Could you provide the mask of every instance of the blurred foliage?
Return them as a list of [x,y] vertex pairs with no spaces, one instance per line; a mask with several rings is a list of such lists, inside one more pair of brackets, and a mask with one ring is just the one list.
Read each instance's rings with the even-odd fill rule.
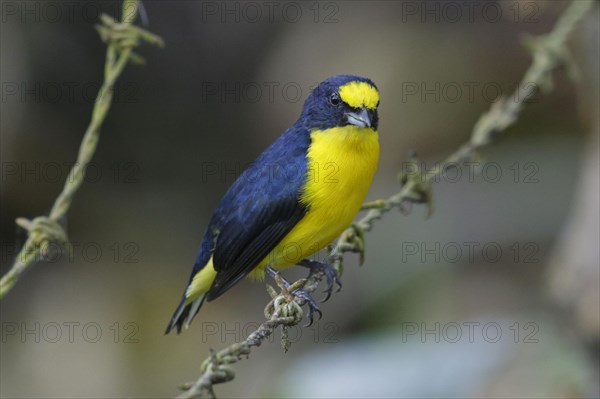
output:
[[[311,85],[335,73],[356,73],[371,77],[382,91],[380,128],[382,147],[380,168],[369,198],[384,198],[394,193],[408,150],[413,148],[428,164],[443,158],[468,138],[471,127],[492,102],[478,88],[471,101],[463,84],[470,82],[511,92],[531,60],[519,41],[521,33],[539,34],[548,32],[568,2],[496,2],[504,14],[494,22],[477,11],[473,21],[407,15],[406,5],[423,2],[336,2],[336,23],[314,22],[307,5],[302,18],[294,23],[279,16],[273,21],[224,20],[206,13],[202,1],[146,1],[150,27],[169,44],[164,50],[147,49],[145,68],[125,70],[94,161],[100,177],[84,184],[73,204],[68,222],[70,239],[79,243],[73,261],[64,257],[35,267],[0,305],[2,326],[0,367],[1,397],[166,397],[178,383],[197,377],[199,361],[212,349],[238,341],[259,321],[268,298],[263,284],[241,283],[223,300],[206,305],[190,330],[178,337],[161,335],[183,288],[212,209],[234,178],[236,168],[250,162],[296,118]],[[542,396],[598,396],[598,354],[598,335],[583,334],[568,309],[560,310],[546,288],[548,268],[577,202],[582,162],[593,152],[598,107],[589,107],[598,94],[597,68],[589,67],[598,56],[598,7],[571,39],[576,62],[582,69],[582,83],[574,88],[564,73],[557,73],[553,94],[535,98],[498,146],[484,152],[482,162],[497,162],[504,177],[495,183],[479,177],[435,184],[436,213],[426,222],[420,208],[407,215],[390,213],[366,239],[368,257],[362,269],[350,258],[345,268],[343,291],[323,306],[324,320],[312,329],[298,332],[286,356],[278,344],[265,345],[236,367],[236,382],[218,388],[223,397],[301,396],[343,392],[353,377],[380,389],[379,396],[421,396],[442,395],[505,397]],[[101,81],[104,47],[93,28],[98,19],[82,17],[82,8],[75,8],[74,21],[8,14],[3,8],[0,63],[3,88],[0,155],[4,167],[72,163],[93,106],[93,95]],[[14,226],[15,217],[44,214],[62,188],[62,179],[43,178],[41,170],[24,176],[2,175],[1,188],[2,273],[10,268],[12,247],[24,239]],[[499,342],[402,342],[405,323],[466,322],[498,322],[508,338]],[[499,261],[491,262],[478,250],[473,260],[406,254],[409,242],[429,248],[453,242],[497,243],[505,252]],[[276,90],[271,102],[264,89],[258,101],[206,93],[207,85],[265,86],[266,82],[301,86],[301,97],[295,101]],[[407,87],[435,88],[436,82],[462,86],[462,97],[408,95]],[[511,342],[509,327],[515,322],[538,324],[537,343]],[[75,82],[74,100],[70,102],[64,88],[61,101],[20,92],[23,88],[41,92],[53,82],[61,86]],[[389,386],[377,379],[379,370],[370,358],[377,346],[394,361],[384,366],[393,378]],[[511,245],[534,243],[536,262],[514,261]],[[529,162],[537,166],[536,181],[529,184],[513,176]],[[95,344],[82,331],[86,323],[97,323],[103,333]],[[62,338],[55,342],[41,332],[53,322],[62,326]],[[277,392],[274,383],[283,374],[302,384]],[[596,248],[583,247],[589,266],[597,271],[599,261]],[[112,16],[121,2],[89,2]],[[354,366],[361,372],[336,379],[343,366]],[[63,323],[78,323],[72,343]],[[598,313],[597,302],[583,307],[589,314]],[[94,245],[102,250],[98,260],[91,256]],[[300,277],[304,271],[289,270],[288,278]],[[216,165],[218,173],[207,174],[207,167]],[[579,96],[587,85],[593,94]],[[514,4],[523,12],[515,20]],[[588,231],[592,243],[598,230]]]

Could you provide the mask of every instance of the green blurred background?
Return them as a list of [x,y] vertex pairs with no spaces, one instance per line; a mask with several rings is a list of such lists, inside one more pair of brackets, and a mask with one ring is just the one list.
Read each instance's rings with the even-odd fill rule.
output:
[[[148,65],[127,67],[121,79],[86,183],[77,194],[67,221],[70,240],[76,244],[73,257],[55,251],[50,262],[35,264],[0,303],[2,325],[0,387],[1,397],[154,398],[175,396],[179,384],[194,380],[210,348],[218,349],[243,338],[261,320],[268,296],[262,283],[243,282],[214,303],[205,304],[191,328],[179,336],[162,334],[184,287],[213,208],[238,173],[296,119],[309,89],[330,75],[349,72],[372,78],[381,90],[380,123],[381,161],[368,199],[387,197],[399,189],[397,177],[413,148],[430,167],[466,141],[477,118],[502,94],[511,94],[532,59],[520,42],[523,33],[547,33],[569,2],[442,2],[358,1],[270,3],[175,1],[144,1],[152,31],[166,39],[166,49],[141,48]],[[452,174],[433,186],[435,213],[427,220],[423,206],[414,206],[411,213],[390,212],[367,237],[366,263],[360,268],[355,255],[346,255],[343,290],[322,306],[324,318],[311,328],[290,330],[291,348],[285,355],[279,341],[281,333],[235,366],[236,380],[215,389],[223,397],[598,397],[599,346],[598,163],[598,10],[597,6],[572,34],[569,44],[582,78],[571,83],[564,68],[554,73],[554,92],[536,95],[517,122],[497,144],[482,153],[483,172],[470,180],[466,167],[459,179]],[[1,44],[1,195],[2,273],[7,272],[24,234],[15,228],[15,217],[34,217],[48,212],[73,162],[102,78],[105,48],[93,27],[99,10],[117,16],[121,2],[2,1]],[[285,274],[292,279],[306,272],[291,270]]]

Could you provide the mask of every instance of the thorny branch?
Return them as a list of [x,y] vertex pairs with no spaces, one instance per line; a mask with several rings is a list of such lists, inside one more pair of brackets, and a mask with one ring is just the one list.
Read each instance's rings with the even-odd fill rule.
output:
[[44,258],[52,243],[62,245],[70,250],[66,232],[61,223],[70,208],[74,195],[83,183],[86,169],[93,156],[96,149],[102,124],[105,119],[112,102],[114,85],[128,63],[143,63],[144,59],[132,51],[143,41],[162,47],[164,44],[161,38],[134,26],[134,22],[138,13],[138,0],[125,0],[123,4],[121,22],[116,21],[108,15],[101,15],[101,25],[96,26],[102,40],[108,44],[104,73],[104,81],[98,93],[94,106],[90,123],[86,130],[79,149],[77,160],[69,173],[62,191],[57,198],[48,216],[40,216],[30,220],[23,218],[17,218],[16,223],[28,232],[28,237],[24,245],[16,257],[12,267],[0,280],[0,299],[10,291],[21,275],[29,266]]
[[[490,109],[479,118],[472,131],[470,140],[459,148],[434,169],[422,171],[414,153],[410,157],[411,172],[400,175],[401,190],[387,199],[382,199],[365,203],[361,209],[368,210],[367,214],[342,233],[335,245],[330,248],[329,261],[341,275],[343,268],[343,255],[347,252],[359,253],[361,265],[364,257],[365,245],[364,234],[372,229],[374,222],[393,209],[405,210],[404,206],[413,203],[425,203],[428,207],[428,215],[432,210],[431,183],[444,172],[460,163],[473,160],[477,155],[477,151],[496,141],[503,132],[516,121],[527,100],[531,98],[539,88],[542,92],[547,93],[553,90],[551,72],[561,65],[566,65],[570,78],[577,78],[577,71],[570,57],[566,42],[568,36],[576,25],[593,6],[593,1],[574,1],[561,16],[550,33],[543,36],[526,38],[525,44],[533,55],[533,61],[517,88],[511,97],[506,97],[493,104]],[[201,374],[196,382],[181,387],[184,391],[177,397],[181,399],[215,397],[213,385],[230,381],[236,374],[229,365],[249,356],[252,347],[258,346],[273,333],[276,328],[281,326],[283,330],[282,344],[286,352],[290,342],[286,338],[286,329],[300,323],[303,313],[298,300],[289,294],[295,289],[300,288],[309,293],[314,291],[323,277],[323,273],[316,273],[308,279],[301,279],[287,289],[277,280],[281,293],[277,294],[269,285],[268,290],[272,298],[265,310],[266,320],[244,340],[214,353],[204,360],[201,366]]]

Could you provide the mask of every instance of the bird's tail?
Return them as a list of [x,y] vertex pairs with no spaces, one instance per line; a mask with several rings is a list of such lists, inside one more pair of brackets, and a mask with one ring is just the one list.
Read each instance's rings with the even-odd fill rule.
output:
[[213,263],[212,256],[206,263],[201,266],[197,263],[194,268],[190,277],[190,280],[180,303],[173,315],[167,327],[165,334],[168,334],[176,326],[178,335],[184,326],[187,329],[205,301],[206,295],[212,285],[216,275]]
[[196,315],[200,309],[205,299],[205,295],[202,295],[193,301],[188,303],[185,296],[185,294],[173,315],[166,329],[165,334],[168,334],[175,326],[178,334],[179,334],[185,325],[186,330],[190,325],[193,319]]

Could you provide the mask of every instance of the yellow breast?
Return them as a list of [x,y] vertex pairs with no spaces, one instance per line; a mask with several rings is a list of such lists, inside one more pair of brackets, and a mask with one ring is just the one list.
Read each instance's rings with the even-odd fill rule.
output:
[[353,126],[345,126],[319,131],[314,131],[311,135],[312,142],[307,155],[308,163],[307,179],[301,197],[301,202],[307,206],[309,210],[305,216],[261,263],[252,273],[251,277],[262,278],[265,265],[271,265],[276,268],[282,268],[293,265],[325,247],[343,232],[353,220],[366,196],[378,166],[379,152],[378,134],[373,129]]

